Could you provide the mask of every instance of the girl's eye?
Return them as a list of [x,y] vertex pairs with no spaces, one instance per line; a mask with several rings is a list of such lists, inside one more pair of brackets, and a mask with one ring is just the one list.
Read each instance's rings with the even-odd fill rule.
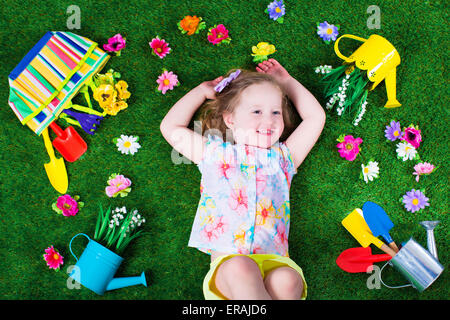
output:
[[282,113],[279,111],[274,111],[273,114],[275,115],[279,115]]
[[254,111],[253,112],[253,113],[258,114],[262,113],[261,112],[260,110],[256,110]]

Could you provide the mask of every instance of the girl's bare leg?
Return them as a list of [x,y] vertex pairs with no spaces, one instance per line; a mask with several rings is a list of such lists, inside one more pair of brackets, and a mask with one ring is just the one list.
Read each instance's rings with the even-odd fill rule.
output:
[[267,291],[274,300],[297,300],[301,298],[303,291],[303,280],[300,274],[295,270],[289,267],[279,267],[269,272],[265,277],[264,281]]
[[233,300],[270,300],[271,297],[267,291],[259,268],[253,260],[244,256],[236,256],[222,263],[217,270],[215,278],[215,284],[217,289],[226,297]]

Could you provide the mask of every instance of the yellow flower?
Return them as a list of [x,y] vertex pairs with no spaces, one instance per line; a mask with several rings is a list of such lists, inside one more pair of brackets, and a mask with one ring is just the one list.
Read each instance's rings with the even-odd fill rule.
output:
[[252,56],[266,56],[275,52],[276,50],[274,45],[270,44],[267,42],[259,42],[257,45],[252,47],[252,52],[253,52]]
[[128,105],[125,101],[121,100],[117,100],[119,101],[114,101],[109,105],[103,106],[104,112],[106,114],[114,116],[120,111],[127,108],[128,106]]
[[119,98],[123,100],[124,100],[128,99],[131,95],[131,93],[127,90],[128,86],[127,82],[123,81],[125,80],[119,80],[115,86],[115,87],[118,93]]
[[271,200],[267,198],[263,198],[262,200],[257,203],[256,214],[256,225],[258,225],[262,226],[267,224],[267,226],[273,226],[275,222],[275,214],[276,212],[272,204]]
[[95,89],[94,94],[93,96],[95,100],[99,102],[100,107],[104,109],[110,106],[116,98],[117,94],[117,92],[115,91],[113,86],[108,84],[103,84],[101,85]]
[[97,73],[99,74],[96,74],[96,77],[100,85],[101,84],[108,84],[113,85],[114,83],[114,78],[112,73],[110,72],[108,72],[104,74]]
[[213,215],[211,214],[209,214],[205,216],[202,221],[200,225],[202,226],[206,224],[213,224],[215,219]]
[[245,242],[245,238],[246,232],[243,228],[242,230],[242,226],[232,235],[234,236],[234,240],[233,241],[235,245],[239,247],[244,246]]
[[118,112],[128,107],[128,104],[124,101],[122,100],[118,100],[120,101],[114,101],[108,108],[104,108],[105,112],[110,115],[117,115]]

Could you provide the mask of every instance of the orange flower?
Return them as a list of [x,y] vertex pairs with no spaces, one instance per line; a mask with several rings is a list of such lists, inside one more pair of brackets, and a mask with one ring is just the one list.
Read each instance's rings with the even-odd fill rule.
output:
[[194,15],[195,16],[185,16],[178,24],[179,29],[183,32],[181,33],[186,33],[186,31],[188,35],[192,35],[205,28],[205,22],[202,22],[202,18]]

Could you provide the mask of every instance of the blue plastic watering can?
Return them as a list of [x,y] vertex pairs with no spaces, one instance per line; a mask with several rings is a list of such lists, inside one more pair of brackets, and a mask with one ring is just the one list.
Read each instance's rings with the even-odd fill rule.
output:
[[[113,278],[123,259],[123,258],[110,250],[89,238],[86,234],[80,233],[72,238],[69,245],[70,251],[77,261],[75,268],[73,270],[69,276],[87,288],[102,296],[106,290],[107,291],[140,284],[147,286],[146,280],[144,271],[140,276],[132,277]],[[89,242],[79,259],[77,257],[73,252],[71,246],[73,240],[80,235],[86,237],[89,241]]]

